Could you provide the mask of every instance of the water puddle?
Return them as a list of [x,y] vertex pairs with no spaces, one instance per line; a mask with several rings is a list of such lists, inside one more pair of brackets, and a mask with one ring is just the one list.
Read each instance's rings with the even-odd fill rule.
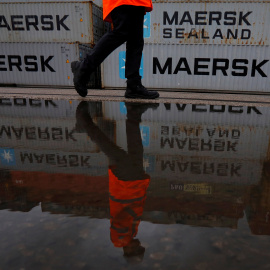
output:
[[243,106],[180,104],[146,104],[115,102],[96,102],[57,100],[0,99],[0,240],[0,269],[104,269],[108,267],[112,269],[190,269],[200,270],[209,269],[269,269],[270,226],[270,107]]

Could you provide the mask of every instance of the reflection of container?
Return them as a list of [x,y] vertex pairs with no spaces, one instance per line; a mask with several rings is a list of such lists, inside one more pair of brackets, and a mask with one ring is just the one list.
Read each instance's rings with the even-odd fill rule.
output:
[[[41,143],[38,145],[33,143],[41,148],[38,150],[32,148],[26,149],[16,148],[12,150],[7,148],[5,152],[10,154],[10,162],[2,163],[3,157],[0,157],[0,168],[13,169],[28,172],[40,172],[55,173],[70,174],[87,175],[96,176],[107,175],[108,167],[108,159],[102,151],[97,153],[92,149],[94,148],[92,143],[84,148],[90,152],[74,151],[69,151],[73,149],[66,144],[67,149],[59,150],[55,147],[56,150],[52,150],[42,149]],[[4,148],[0,147],[0,154],[2,154]]]
[[71,1],[59,2],[56,1],[48,3],[40,0],[33,3],[16,1],[20,3],[10,3],[8,0],[7,3],[0,3],[0,9],[2,16],[0,42],[76,42],[92,44],[95,44],[104,33],[104,24],[102,18],[102,9],[94,4],[92,1],[79,1],[75,2]]
[[[178,187],[178,189],[172,189],[171,183],[165,178],[153,177],[150,182],[148,190],[148,195],[144,211],[153,215],[157,212],[149,212],[155,210],[168,214],[166,215],[157,215],[161,217],[155,220],[159,223],[180,223],[198,226],[229,227],[233,227],[236,228],[238,219],[243,217],[243,211],[246,204],[248,186],[235,183],[228,184],[224,181],[215,183],[205,182],[201,184],[183,180],[178,182],[178,186],[172,183],[173,187]],[[188,187],[199,188],[206,187],[212,193],[202,192],[192,192],[183,190],[185,186]]]
[[197,44],[250,45],[269,45],[270,29],[268,26],[270,21],[270,3],[259,1],[218,1],[183,1],[155,1],[153,10],[150,14],[149,21],[145,20],[145,28],[150,27],[150,33],[145,40],[146,43],[176,44]]
[[[160,103],[158,107],[155,110],[149,109],[142,114],[142,121],[155,122],[178,123],[190,125],[190,124],[205,125],[239,126],[248,126],[252,128],[261,127],[269,128],[270,118],[270,111],[269,107],[246,106],[222,105],[200,104],[188,104]],[[106,118],[117,121],[126,119],[126,110],[124,102],[104,102],[104,114]]]
[[71,206],[79,208],[83,206],[99,206],[107,208],[109,199],[108,192],[108,175],[98,176],[92,176],[72,174],[38,172],[16,171],[11,171],[11,186],[15,187],[27,196],[28,201],[35,202],[49,202],[59,203],[67,207]]
[[[71,71],[70,63],[75,60],[79,60],[86,52],[90,52],[91,48],[85,45],[58,43],[0,43],[0,49],[1,53],[0,58],[0,66],[1,70],[0,75],[0,84],[32,85],[63,86],[73,86],[73,74]],[[92,74],[89,87],[99,87],[100,82],[99,79],[99,68],[94,74]]]
[[[251,128],[248,126],[238,126],[202,124],[195,125],[178,122],[174,123],[160,122],[150,122],[142,121],[140,125],[141,129],[142,142],[144,147],[144,153],[155,155],[177,155],[191,157],[204,157],[217,158],[236,159],[259,160],[264,161],[267,157],[269,137],[269,129],[263,128]],[[126,140],[126,134],[125,121],[116,121],[116,132],[117,144],[122,148],[127,149]]]
[[249,202],[245,210],[249,226],[253,234],[258,235],[270,235],[270,196],[269,198],[270,190],[270,166],[269,162],[265,162],[263,167],[263,171],[261,179],[260,186],[250,188],[250,195]]
[[[260,180],[262,172],[262,162],[258,160],[247,160],[217,157],[217,158],[211,157],[203,157],[162,155],[156,155],[155,172],[150,175],[154,178],[164,179],[167,183],[166,189],[170,189],[171,191],[192,192],[191,188],[193,188],[197,185],[198,190],[194,189],[194,193],[201,194],[211,194],[214,190],[207,190],[207,183],[223,183],[227,184],[248,186],[251,185],[257,185]],[[194,187],[178,186],[183,183],[186,185],[194,185]],[[204,184],[206,186],[199,186]]]
[[37,149],[41,151],[54,149],[55,151],[59,150],[71,152],[84,152],[95,153],[100,151],[97,145],[90,140],[86,133],[78,133],[76,130],[76,119],[46,118],[23,118],[1,117],[0,133],[1,137],[0,144],[0,148],[6,148]]
[[78,100],[58,100],[54,99],[48,100],[39,99],[19,98],[0,98],[0,114],[2,118],[3,116],[10,117],[31,117],[32,119],[36,117],[41,118],[74,118],[76,114],[76,110],[78,105],[80,101]]
[[[151,88],[180,89],[201,89],[221,91],[246,92],[269,92],[270,79],[270,46],[253,46],[209,45],[180,45],[158,44],[145,44],[143,54],[141,70],[140,71],[143,78],[143,83],[146,87]],[[103,66],[102,81],[103,87],[126,87],[126,81],[122,76],[125,66],[125,60],[120,52],[125,51],[125,46],[123,45],[106,59]]]

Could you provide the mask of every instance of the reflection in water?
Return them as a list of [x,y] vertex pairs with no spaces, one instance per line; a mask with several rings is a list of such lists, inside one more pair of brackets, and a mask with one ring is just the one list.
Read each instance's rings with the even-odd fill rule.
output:
[[[58,258],[50,266],[61,265],[69,256],[71,261],[77,256],[82,262],[73,265],[71,269],[88,269],[92,262],[99,263],[101,268],[110,265],[113,269],[127,261],[117,261],[123,252],[125,260],[139,262],[138,267],[150,269],[155,263],[157,269],[211,269],[218,266],[226,270],[235,263],[246,269],[267,268],[270,230],[270,185],[269,108],[217,105],[173,104],[142,104],[110,102],[49,101],[16,99],[12,100],[1,99],[0,104],[1,123],[0,128],[0,214],[1,219],[0,234],[2,241],[0,252],[6,256],[0,263],[0,269],[18,269],[26,264],[28,269],[46,269],[47,253]],[[55,245],[56,234],[70,249],[64,254],[62,245]],[[94,257],[102,251],[101,260]]]
[[[143,167],[143,148],[141,135],[139,126],[141,121],[141,116],[152,105],[136,104],[126,104],[127,114],[126,124],[127,152],[120,148],[105,135],[93,121],[91,116],[88,111],[88,102],[81,102],[78,107],[76,113],[77,123],[76,127],[80,132],[85,131],[89,136],[109,158],[109,191],[110,203],[111,240],[116,247],[123,247],[125,257],[129,257],[144,254],[145,248],[141,246],[140,241],[134,238],[137,234],[142,215],[146,197],[146,192],[151,177],[145,173]],[[158,104],[153,104],[152,107],[157,107]]]

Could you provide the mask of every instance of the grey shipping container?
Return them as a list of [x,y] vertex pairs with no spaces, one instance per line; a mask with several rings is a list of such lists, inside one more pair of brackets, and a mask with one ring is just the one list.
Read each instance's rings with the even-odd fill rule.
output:
[[95,44],[105,32],[105,26],[102,17],[102,9],[90,1],[82,1],[70,2],[66,1],[61,2],[53,1],[55,2],[35,1],[37,2],[15,3],[0,3],[0,42],[57,42],[61,43],[65,42],[70,43],[76,42],[88,44]]
[[269,1],[236,1],[232,2],[228,1],[173,1],[169,3],[166,1],[162,1],[154,3],[153,11],[145,18],[145,43],[176,44],[201,44],[246,45],[269,45],[270,33],[270,3]]
[[[41,86],[73,86],[73,74],[71,70],[71,61],[78,60],[84,57],[86,53],[91,53],[91,48],[86,45],[58,43],[0,43],[0,84],[32,85]],[[100,69],[98,68],[91,76],[89,84],[90,88],[100,88]]]
[[[255,46],[213,45],[183,45],[161,44],[145,44],[141,64],[140,73],[143,79],[143,84],[149,88],[178,89],[190,89],[241,92],[270,92],[270,61],[270,46]],[[108,88],[122,88],[126,86],[125,71],[125,45],[122,45],[106,59],[103,65],[102,80],[103,87]]]

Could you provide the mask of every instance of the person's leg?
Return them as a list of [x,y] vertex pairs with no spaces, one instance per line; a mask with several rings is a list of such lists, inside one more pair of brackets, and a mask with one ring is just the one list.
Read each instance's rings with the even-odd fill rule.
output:
[[83,97],[87,96],[87,84],[89,80],[91,74],[104,60],[109,54],[122,44],[128,39],[129,28],[131,16],[130,15],[130,10],[129,6],[122,5],[116,8],[111,12],[111,16],[113,23],[113,31],[106,33],[99,41],[95,46],[91,54],[87,55],[83,61],[75,61],[71,63],[72,71],[74,74],[74,84],[75,88],[79,95]]
[[132,9],[131,16],[131,18],[128,37],[126,45],[126,59],[125,72],[125,76],[127,80],[136,79],[141,79],[141,77],[139,73],[142,55],[144,44],[143,29],[145,9],[146,8],[142,7],[131,6],[130,9]]
[[131,6],[130,9],[132,9],[131,15],[131,19],[128,37],[126,45],[126,56],[125,75],[127,79],[127,89],[125,95],[126,98],[132,98],[153,99],[159,97],[158,91],[149,91],[142,85],[141,80],[140,71],[140,67],[144,45],[144,41],[143,32],[145,8],[141,7]]
[[106,57],[118,47],[127,41],[129,33],[129,27],[131,18],[130,14],[131,10],[130,10],[129,6],[124,5],[116,8],[111,12],[111,16],[113,23],[113,31],[106,33],[98,42],[93,49],[91,54],[86,56],[86,58],[82,62],[84,68],[92,69],[97,67],[104,61]]

